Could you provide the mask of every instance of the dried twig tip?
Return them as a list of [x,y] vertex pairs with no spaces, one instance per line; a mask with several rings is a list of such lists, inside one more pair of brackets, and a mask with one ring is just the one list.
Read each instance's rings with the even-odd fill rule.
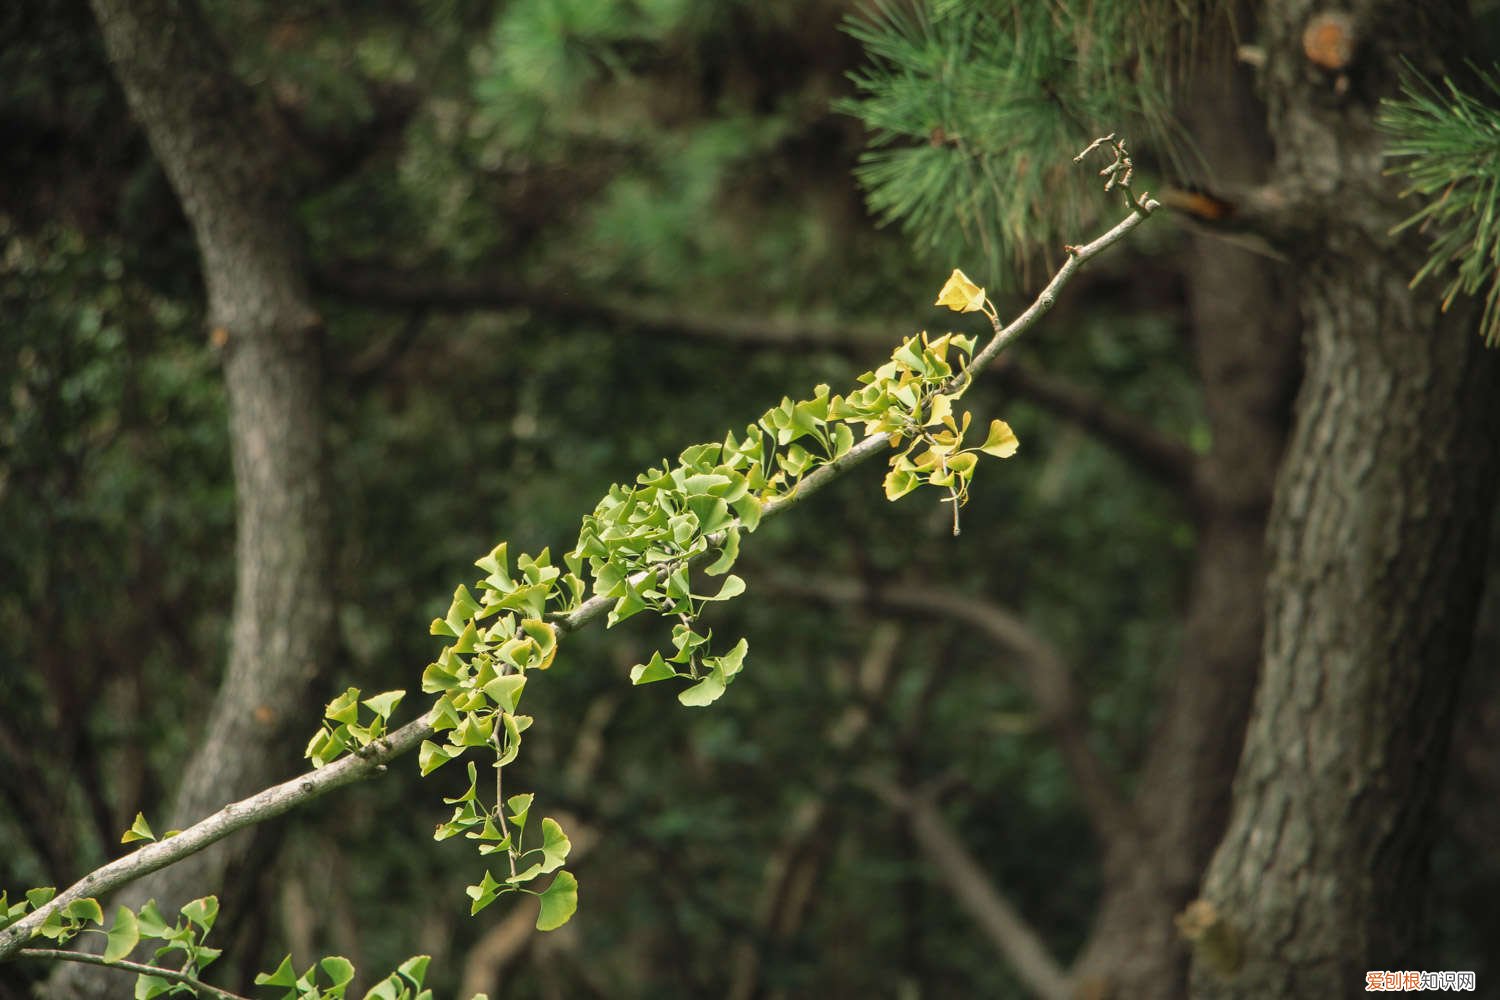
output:
[[1128,204],[1137,211],[1145,212],[1149,210],[1142,199],[1138,199],[1131,191],[1130,187],[1133,177],[1133,162],[1123,139],[1118,139],[1115,133],[1096,139],[1073,159],[1077,163],[1094,150],[1107,145],[1114,156],[1114,160],[1099,171],[1099,176],[1106,178],[1104,189],[1106,194],[1118,188],[1124,195]]

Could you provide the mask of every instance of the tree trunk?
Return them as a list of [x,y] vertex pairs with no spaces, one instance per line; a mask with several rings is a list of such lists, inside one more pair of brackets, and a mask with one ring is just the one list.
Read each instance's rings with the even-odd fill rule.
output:
[[[237,580],[227,671],[196,751],[186,768],[170,814],[156,828],[187,825],[229,801],[245,796],[286,775],[304,742],[310,684],[327,658],[333,627],[333,599],[328,587],[331,545],[323,444],[319,318],[310,303],[276,150],[283,148],[273,121],[229,70],[229,62],[196,5],[186,0],[93,0],[92,4],[116,75],[184,207],[201,255],[212,344],[222,357],[228,395],[237,503]],[[130,905],[154,896],[167,913],[189,899],[220,890],[228,870],[244,857],[249,839],[244,834],[146,879],[126,893]],[[104,990],[118,995],[123,977],[105,971]],[[55,995],[88,996],[80,983],[67,983]]]
[[1264,664],[1234,790],[1233,816],[1209,870],[1203,893],[1240,952],[1240,963],[1200,951],[1192,972],[1195,997],[1329,997],[1363,991],[1365,969],[1423,968],[1412,947],[1432,830],[1433,804],[1447,749],[1453,707],[1474,623],[1495,481],[1496,358],[1483,350],[1473,323],[1440,318],[1434,295],[1406,287],[1422,258],[1421,242],[1388,236],[1390,227],[1414,207],[1396,200],[1398,183],[1382,175],[1382,139],[1373,126],[1379,96],[1390,96],[1404,56],[1425,72],[1436,67],[1439,48],[1463,37],[1458,12],[1393,0],[1361,0],[1348,11],[1353,58],[1342,74],[1317,68],[1304,56],[1303,31],[1316,9],[1308,0],[1278,0],[1265,6],[1266,91],[1278,157],[1274,183],[1292,199],[1304,231],[1288,245],[1297,256],[1307,366],[1293,434],[1278,481],[1269,530],[1271,559]]
[[[1079,996],[1149,997],[1166,1000],[1186,993],[1187,951],[1178,939],[1172,918],[1192,897],[1227,821],[1230,784],[1238,758],[1260,660],[1264,622],[1265,526],[1278,461],[1285,442],[1298,375],[1296,320],[1278,289],[1283,279],[1273,261],[1213,235],[1194,235],[1184,257],[1195,360],[1204,395],[1213,447],[1197,464],[1194,503],[1197,539],[1180,660],[1169,682],[1138,784],[1133,808],[1140,840],[1106,846],[1105,888],[1092,933],[1074,969]],[[1192,85],[1186,124],[1212,172],[1213,186],[1259,184],[1269,167],[1269,149],[1249,80],[1222,43],[1206,54]]]

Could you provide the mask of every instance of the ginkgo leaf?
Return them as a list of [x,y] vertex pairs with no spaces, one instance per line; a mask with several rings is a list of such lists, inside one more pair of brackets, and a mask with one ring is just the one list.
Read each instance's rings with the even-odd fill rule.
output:
[[996,419],[991,422],[988,434],[984,443],[980,446],[980,450],[988,454],[1001,458],[1008,458],[1015,454],[1019,445],[1018,439],[1008,424],[1002,420]]
[[535,926],[542,931],[550,931],[562,926],[572,917],[577,907],[577,896],[578,884],[576,878],[568,871],[560,871],[548,889],[539,894],[541,906]]
[[138,812],[130,828],[123,834],[120,843],[126,844],[138,841],[155,841],[156,837],[142,813]]
[[915,489],[921,482],[912,472],[892,469],[885,478],[884,484],[886,499],[893,501]]
[[951,420],[953,396],[938,394],[931,400],[931,409],[926,422],[927,426],[942,423],[946,420]]
[[963,313],[982,310],[986,300],[985,290],[978,286],[959,269],[954,269],[941,291],[935,305],[944,306],[953,311]]
[[122,905],[117,908],[115,922],[107,936],[107,944],[103,959],[106,963],[114,963],[129,955],[138,943],[140,935],[137,918],[133,911]]

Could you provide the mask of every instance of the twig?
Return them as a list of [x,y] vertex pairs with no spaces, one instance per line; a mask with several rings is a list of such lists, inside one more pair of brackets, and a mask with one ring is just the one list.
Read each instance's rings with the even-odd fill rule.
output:
[[[534,897],[526,896],[504,919],[483,933],[463,958],[460,986],[456,996],[467,997],[486,992],[501,993],[503,972],[533,941],[540,932],[536,931],[537,904]],[[621,700],[616,693],[596,697],[583,716],[568,761],[562,769],[570,786],[581,787],[589,782],[603,760],[603,732],[615,715]],[[602,836],[600,831],[580,818],[554,812],[554,817],[569,831],[572,848],[568,856],[569,868],[576,871]]]
[[251,1000],[249,998],[208,985],[188,974],[164,968],[121,959],[113,962],[106,962],[102,956],[89,953],[59,949],[25,948],[17,952],[20,957],[41,958],[99,966],[104,968],[149,975],[185,985],[197,995],[205,995],[216,1000]]
[[[494,766],[495,774],[495,799],[494,814],[498,819],[502,839],[508,840],[511,836],[508,822],[505,813],[506,805],[503,788],[503,778],[504,766],[498,763],[498,759],[504,752],[502,741],[503,728],[497,725],[493,739],[497,755],[497,762]],[[511,843],[507,849],[507,857],[511,877],[517,876],[517,864],[516,859],[521,849],[519,841]]]

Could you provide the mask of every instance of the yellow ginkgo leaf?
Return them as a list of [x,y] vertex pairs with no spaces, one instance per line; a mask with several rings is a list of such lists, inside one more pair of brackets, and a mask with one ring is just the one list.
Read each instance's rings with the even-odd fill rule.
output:
[[986,300],[985,290],[978,286],[959,269],[955,269],[943,287],[935,304],[946,307],[953,311],[963,313],[982,310]]
[[986,440],[980,447],[979,451],[1001,458],[1008,458],[1015,454],[1018,449],[1019,443],[1014,433],[1006,422],[997,419],[992,420]]
[[928,426],[943,423],[946,419],[951,421],[952,403],[952,397],[940,394],[933,397],[931,404],[931,410],[926,422]]

